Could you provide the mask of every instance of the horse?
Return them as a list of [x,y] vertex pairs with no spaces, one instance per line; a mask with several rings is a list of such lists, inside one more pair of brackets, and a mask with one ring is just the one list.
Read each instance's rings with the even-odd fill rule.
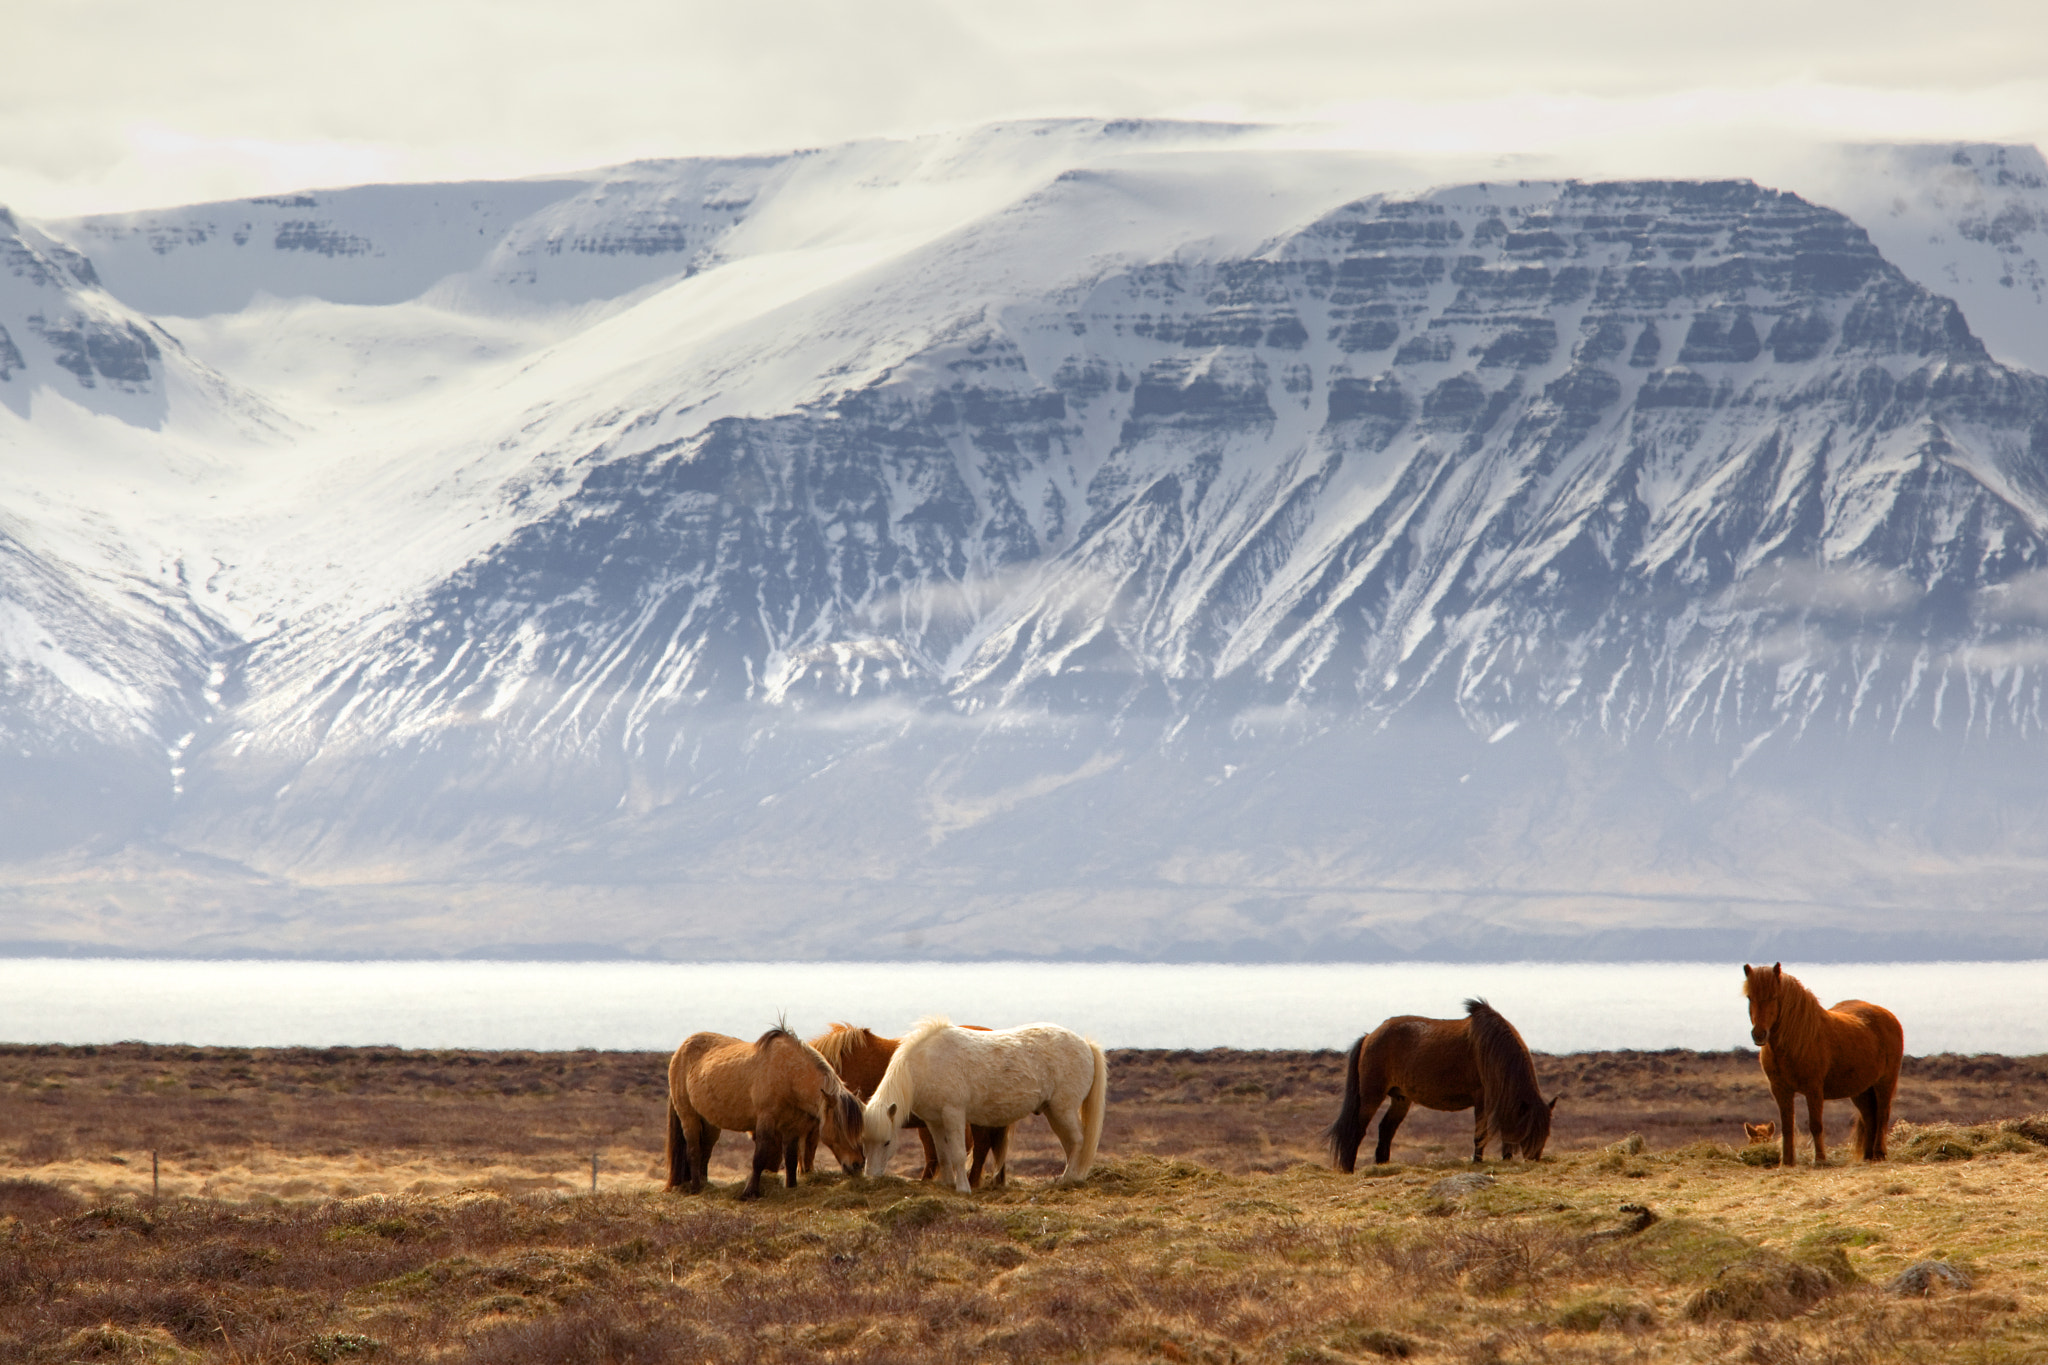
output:
[[751,1131],[755,1144],[750,1176],[740,1198],[760,1198],[762,1173],[783,1163],[788,1187],[796,1186],[799,1150],[804,1138],[822,1135],[847,1172],[858,1174],[864,1165],[861,1105],[821,1055],[780,1023],[751,1044],[722,1034],[703,1032],[691,1035],[677,1049],[670,1060],[667,1138],[668,1191],[704,1189],[711,1152],[723,1128]]
[[1760,1046],[1759,1062],[1778,1104],[1783,1166],[1795,1165],[1795,1096],[1805,1095],[1816,1166],[1826,1163],[1822,1113],[1825,1099],[1851,1098],[1858,1114],[1852,1139],[1864,1161],[1886,1159],[1891,1110],[1903,1056],[1903,1028],[1891,1011],[1861,1000],[1844,1000],[1825,1010],[1811,991],[1777,964],[1768,970],[1744,965],[1743,994],[1748,1000],[1752,1040]]
[[[854,1094],[864,1101],[871,1097],[900,1041],[878,1036],[869,1029],[835,1022],[826,1034],[809,1040]],[[1005,1186],[1008,1129],[968,1125],[972,1159],[969,1182],[972,1188],[980,1188],[985,1164],[993,1153],[993,1186]],[[925,1158],[920,1180],[930,1181],[939,1170],[938,1150],[924,1121],[913,1114],[904,1126],[918,1130]],[[813,1165],[816,1137],[806,1139],[800,1168],[807,1172]],[[989,1032],[981,1026],[961,1025],[974,1031]]]
[[1466,1019],[1439,1020],[1415,1016],[1390,1017],[1352,1046],[1346,1058],[1345,1086],[1338,1116],[1324,1135],[1337,1166],[1351,1173],[1369,1121],[1384,1096],[1391,1099],[1379,1129],[1374,1164],[1388,1163],[1394,1134],[1414,1103],[1445,1112],[1475,1109],[1473,1160],[1480,1163],[1489,1137],[1499,1135],[1503,1160],[1521,1153],[1529,1160],[1539,1160],[1548,1137],[1557,1096],[1546,1103],[1540,1095],[1529,1051],[1515,1027],[1482,999],[1466,1000]]
[[1044,1114],[1066,1154],[1066,1166],[1053,1183],[1067,1186],[1085,1179],[1095,1160],[1106,1108],[1108,1067],[1101,1047],[1058,1025],[1035,1024],[999,1031],[970,1031],[940,1017],[921,1020],[902,1038],[865,1110],[863,1142],[869,1170],[879,1176],[885,1169],[897,1135],[912,1114],[922,1117],[934,1132],[947,1183],[960,1193],[969,1193],[963,1135],[968,1124],[1005,1128],[1034,1113]]

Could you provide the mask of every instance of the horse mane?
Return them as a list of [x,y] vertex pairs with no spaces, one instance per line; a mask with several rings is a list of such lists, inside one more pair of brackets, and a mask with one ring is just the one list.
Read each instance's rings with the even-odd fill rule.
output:
[[[1779,969],[1774,974],[1778,983],[1778,1021],[1771,1035],[1772,1046],[1792,1056],[1811,1057],[1818,1053],[1824,1055],[1827,1045],[1825,1037],[1826,1011],[1817,997],[1794,976]],[[1745,980],[1745,994],[1750,983]]]
[[898,1054],[910,1048],[913,1043],[919,1042],[933,1034],[952,1027],[950,1019],[944,1016],[933,1015],[922,1018],[905,1033],[899,1043]]
[[825,1035],[813,1041],[812,1046],[821,1054],[836,1073],[848,1052],[860,1046],[874,1044],[875,1036],[870,1029],[834,1021]]
[[[777,1025],[761,1035],[754,1045],[757,1051],[764,1051],[778,1040],[785,1040],[813,1065],[819,1076],[821,1094],[828,1105],[837,1105],[846,1119],[856,1126],[849,1131],[857,1131],[860,1102],[844,1084],[836,1069],[819,1048],[806,1041],[786,1026],[786,1019],[778,1019]],[[851,1031],[849,1026],[835,1025],[835,1030],[844,1029]]]
[[785,1018],[778,1018],[777,1024],[765,1032],[754,1042],[755,1050],[765,1050],[778,1036],[801,1042],[793,1031],[789,1029]]
[[1495,1129],[1518,1148],[1528,1147],[1549,1133],[1549,1109],[1541,1097],[1531,1056],[1517,1029],[1482,998],[1465,1000],[1471,1046]]
[[903,1035],[868,1103],[869,1109],[895,1104],[906,1113],[915,1102],[915,1085],[911,1077],[911,1060],[926,1040],[953,1025],[945,1016],[927,1016],[916,1023]]

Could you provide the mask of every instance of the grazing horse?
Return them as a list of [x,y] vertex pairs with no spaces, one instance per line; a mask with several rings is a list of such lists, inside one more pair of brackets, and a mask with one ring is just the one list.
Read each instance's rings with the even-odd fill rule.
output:
[[1324,1136],[1340,1170],[1351,1172],[1368,1125],[1382,1098],[1391,1098],[1379,1128],[1374,1164],[1388,1163],[1394,1134],[1414,1103],[1439,1111],[1475,1110],[1473,1161],[1480,1162],[1489,1136],[1499,1135],[1502,1158],[1540,1159],[1549,1134],[1556,1099],[1542,1101],[1529,1052],[1514,1026],[1482,1000],[1466,1000],[1467,1019],[1439,1020],[1413,1016],[1391,1017],[1353,1045],[1346,1059],[1345,1086],[1339,1114]]
[[751,1172],[741,1198],[760,1197],[762,1172],[784,1164],[787,1186],[796,1186],[799,1150],[804,1138],[822,1136],[848,1172],[859,1173],[863,1166],[861,1105],[821,1055],[780,1023],[752,1043],[709,1031],[692,1035],[674,1052],[669,1065],[669,1106],[667,1132],[668,1189],[703,1190],[711,1152],[723,1128],[750,1131],[755,1143]]
[[1826,1164],[1822,1113],[1824,1100],[1850,1098],[1858,1114],[1852,1139],[1864,1161],[1885,1159],[1891,1110],[1903,1055],[1903,1030],[1897,1018],[1885,1008],[1860,1000],[1844,1000],[1825,1010],[1811,991],[1777,964],[1768,970],[1744,965],[1743,994],[1747,997],[1753,1041],[1760,1045],[1759,1061],[1778,1105],[1783,1166],[1795,1165],[1795,1096],[1805,1095],[1816,1166]]
[[[864,1101],[872,1096],[901,1040],[877,1036],[869,1028],[834,1022],[826,1034],[809,1040],[854,1094]],[[1005,1186],[1008,1129],[969,1125],[972,1162],[969,1179],[970,1187],[980,1188],[985,1164],[993,1153],[993,1186]],[[920,1180],[933,1180],[939,1166],[938,1151],[925,1121],[912,1114],[904,1126],[918,1131],[925,1155]],[[800,1167],[806,1172],[812,1167],[816,1143],[815,1137],[806,1140]],[[981,1026],[961,1025],[980,1032],[991,1031]]]
[[870,1172],[883,1174],[897,1135],[912,1113],[924,1119],[936,1138],[947,1184],[963,1194],[970,1190],[963,1138],[968,1124],[1003,1129],[1036,1112],[1044,1115],[1066,1154],[1066,1165],[1055,1184],[1078,1184],[1091,1169],[1100,1140],[1107,1098],[1107,1064],[1102,1048],[1064,1028],[1046,1023],[996,1031],[966,1030],[938,1017],[921,1020],[901,1040],[865,1110],[864,1146]]

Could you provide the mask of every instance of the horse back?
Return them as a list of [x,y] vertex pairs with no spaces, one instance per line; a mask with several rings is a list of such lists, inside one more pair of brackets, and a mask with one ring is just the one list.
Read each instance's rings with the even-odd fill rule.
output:
[[713,1126],[721,1129],[753,1131],[759,1114],[755,1093],[758,1067],[756,1044],[726,1035],[708,1032],[691,1035],[678,1050],[671,1062],[671,1094]]
[[1824,1098],[1847,1098],[1862,1093],[1872,1085],[1897,1077],[1903,1057],[1903,1028],[1894,1014],[1883,1007],[1865,1001],[1852,999],[1839,1002],[1826,1012],[1831,1054],[1824,1084]]
[[1041,1103],[1070,1090],[1076,1102],[1086,1094],[1094,1078],[1094,1053],[1087,1041],[1062,1025],[1034,1024],[1006,1030],[969,1030],[955,1026],[924,1038],[913,1056],[918,1112],[929,1118],[941,1105],[958,1102],[969,1112],[970,1121],[999,1127],[1036,1110]]
[[1455,1110],[1472,1107],[1483,1088],[1470,1038],[1469,1019],[1442,1020],[1416,1016],[1399,1016],[1387,1019],[1365,1038],[1358,1068],[1378,1075],[1387,1090],[1398,1091],[1411,1101],[1430,1109]]

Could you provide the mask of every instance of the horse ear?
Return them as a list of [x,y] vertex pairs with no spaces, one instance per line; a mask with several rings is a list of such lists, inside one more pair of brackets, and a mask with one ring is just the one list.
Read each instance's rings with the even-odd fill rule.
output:
[[1746,963],[1743,966],[1743,971],[1745,978],[1747,978],[1752,975],[1752,967]]
[[896,1115],[898,1106],[893,1102],[888,1105],[887,1112],[887,1116],[893,1120]]
[[1782,962],[1774,963],[1773,972],[1773,976],[1777,978],[1782,978]]
[[1560,1099],[1564,1098],[1564,1093],[1560,1092],[1549,1101],[1547,1106],[1553,1115],[1557,1104]]

